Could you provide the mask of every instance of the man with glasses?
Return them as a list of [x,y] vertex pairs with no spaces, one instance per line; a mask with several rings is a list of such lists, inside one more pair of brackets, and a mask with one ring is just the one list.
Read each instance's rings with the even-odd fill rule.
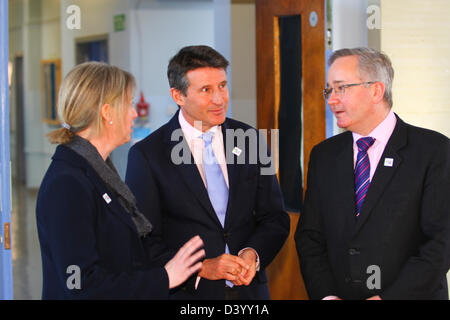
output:
[[442,134],[410,125],[401,120],[392,110],[392,83],[394,72],[389,58],[384,54],[369,48],[340,49],[330,56],[326,88],[323,93],[337,120],[337,125],[347,131],[324,141],[313,148],[310,158],[305,202],[295,237],[301,268],[309,296],[313,299],[448,299],[446,274],[450,267],[450,211],[448,203],[450,196],[450,140]]

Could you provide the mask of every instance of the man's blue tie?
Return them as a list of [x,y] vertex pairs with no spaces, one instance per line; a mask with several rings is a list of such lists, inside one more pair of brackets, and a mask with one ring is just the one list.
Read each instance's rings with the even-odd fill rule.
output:
[[[212,147],[212,140],[214,133],[210,131],[203,134],[201,137],[204,141],[205,145],[203,152],[203,165],[207,189],[210,201],[223,228],[224,226],[227,207],[229,191],[221,168],[214,154]],[[225,253],[230,253],[227,243],[225,247]],[[226,283],[228,286],[233,287],[233,283],[227,280]]]
[[214,133],[212,132],[207,132],[202,135],[205,145],[203,153],[203,164],[208,194],[212,205],[223,227],[224,225],[228,201],[228,189],[220,166],[214,154],[212,147],[212,140]]
[[356,164],[355,169],[355,179],[356,201],[356,214],[357,218],[360,214],[360,211],[368,190],[370,183],[370,163],[367,151],[373,144],[375,141],[375,139],[371,137],[366,137],[364,138],[360,138],[356,143],[358,147],[358,152]]

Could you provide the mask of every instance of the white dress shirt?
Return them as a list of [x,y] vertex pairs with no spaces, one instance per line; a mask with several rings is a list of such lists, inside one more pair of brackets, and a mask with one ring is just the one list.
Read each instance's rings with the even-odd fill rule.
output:
[[[197,127],[195,122],[193,127],[184,117],[181,110],[180,110],[178,118],[180,126],[194,159],[195,164],[196,164],[206,189],[207,187],[203,165],[203,151],[205,146],[204,141],[201,137],[203,133],[201,130],[202,127],[200,121],[198,127]],[[229,185],[227,167],[221,127],[217,125],[209,129],[207,132],[212,131],[214,135],[211,143],[214,154],[221,169],[227,186],[229,189]],[[251,249],[255,252],[257,257],[256,269],[258,272],[260,267],[259,262],[259,255],[253,248],[244,248],[239,251],[238,256],[246,249]],[[195,288],[197,289],[200,277],[197,277]]]
[[[180,110],[178,118],[179,123],[193,156],[195,164],[196,164],[206,189],[207,186],[203,166],[203,160],[204,140],[200,137],[203,133],[200,126],[197,128],[188,123]],[[215,156],[221,168],[227,186],[229,189],[229,184],[223,140],[223,136],[221,126],[215,126],[207,130],[214,133],[212,144],[212,148]]]

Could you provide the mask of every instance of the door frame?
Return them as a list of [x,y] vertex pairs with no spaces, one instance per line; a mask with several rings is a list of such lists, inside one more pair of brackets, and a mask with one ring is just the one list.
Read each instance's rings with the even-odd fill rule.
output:
[[[256,34],[257,58],[257,126],[262,129],[278,129],[278,114],[280,100],[279,91],[280,76],[278,60],[279,44],[275,39],[278,35],[277,20],[278,16],[302,15],[302,34],[308,35],[302,37],[302,74],[303,92],[302,96],[303,116],[302,126],[303,130],[303,167],[304,185],[306,187],[307,165],[312,147],[326,138],[325,119],[326,104],[322,96],[321,90],[324,86],[326,77],[325,70],[325,4],[326,0],[275,0],[256,0],[256,8],[257,30]],[[309,15],[303,14],[314,10],[318,17],[317,23],[313,28],[310,24]],[[262,48],[267,46],[268,40],[272,42],[271,50],[261,53]]]
[[[302,148],[301,152],[303,180],[303,194],[297,195],[303,199],[306,187],[308,164],[312,148],[326,138],[326,103],[322,96],[322,91],[326,82],[325,64],[326,24],[326,0],[256,0],[256,37],[257,59],[257,125],[259,129],[279,129],[278,120],[278,114],[280,103],[280,70],[278,17],[283,16],[301,15],[302,45],[302,102]],[[295,244],[294,235],[299,218],[299,214],[289,213],[291,221],[289,237],[278,255],[267,269],[271,299],[307,299],[308,297],[301,273]],[[277,163],[278,146],[271,146],[273,157]],[[316,14],[316,24],[310,22],[310,15],[313,10]]]

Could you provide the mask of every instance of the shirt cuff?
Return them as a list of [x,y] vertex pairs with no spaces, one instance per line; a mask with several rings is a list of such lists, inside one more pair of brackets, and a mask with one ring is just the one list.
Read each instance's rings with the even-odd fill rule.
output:
[[240,256],[245,250],[250,249],[254,251],[256,255],[256,271],[260,271],[260,261],[259,256],[256,250],[250,247],[247,247],[242,249],[238,252],[238,256]]
[[195,290],[197,290],[199,282],[201,278],[200,276],[197,276],[195,284]]
[[327,296],[321,299],[324,300],[332,300],[341,299],[339,297],[335,296]]

